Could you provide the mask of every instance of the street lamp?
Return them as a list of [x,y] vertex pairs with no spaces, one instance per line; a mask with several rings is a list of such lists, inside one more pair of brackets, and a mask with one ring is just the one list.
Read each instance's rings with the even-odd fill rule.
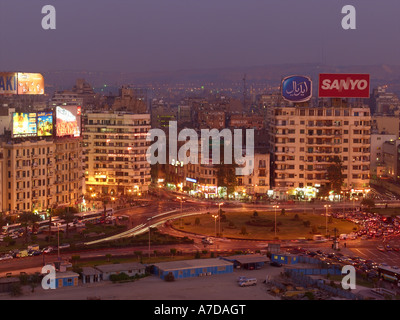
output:
[[59,261],[61,260],[60,255],[60,240],[59,236],[60,232],[59,233],[60,229],[60,223],[57,223],[58,231],[58,248],[57,246],[58,252],[58,261]]
[[277,223],[277,219],[276,212],[279,207],[278,205],[274,205],[273,207],[275,210],[275,226],[274,230],[275,232],[275,236],[276,238]]
[[327,219],[328,213],[328,208],[332,206],[330,205],[324,205],[324,206],[326,209],[326,236],[328,233],[328,217]]
[[184,197],[177,197],[178,200],[179,198],[181,205],[181,212],[180,223],[180,227],[182,227],[182,221],[183,207],[183,203]]
[[218,212],[219,222],[219,235],[221,235],[221,227],[220,223],[221,219],[221,205],[225,204],[222,202],[221,202],[218,204],[219,208]]
[[217,237],[216,225],[216,221],[218,217],[218,215],[212,215],[213,219],[214,217],[215,225],[215,237]]

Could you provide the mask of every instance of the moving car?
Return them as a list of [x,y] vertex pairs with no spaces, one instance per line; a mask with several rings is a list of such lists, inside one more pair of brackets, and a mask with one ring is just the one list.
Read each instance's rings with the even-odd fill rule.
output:
[[211,238],[205,237],[206,238],[202,238],[202,243],[205,244],[211,244],[209,245],[213,244],[213,240]]
[[385,248],[382,246],[378,246],[377,249],[382,252],[385,252]]

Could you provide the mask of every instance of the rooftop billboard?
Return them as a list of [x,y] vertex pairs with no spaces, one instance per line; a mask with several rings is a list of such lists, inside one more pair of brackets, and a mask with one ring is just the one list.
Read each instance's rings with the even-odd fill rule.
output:
[[12,136],[13,138],[24,137],[29,137],[36,136],[37,134],[37,114],[35,113],[13,113],[12,126]]
[[27,73],[5,72],[0,72],[0,95],[44,95],[44,80],[43,76],[39,73]]
[[43,137],[52,136],[53,134],[53,112],[38,112],[37,117],[37,132],[39,137]]
[[370,74],[319,74],[319,98],[370,98]]
[[291,102],[298,103],[305,102],[311,99],[312,95],[312,80],[308,77],[294,75],[296,76],[291,76],[287,77],[282,80],[281,89],[281,94],[284,99]]
[[79,137],[81,134],[81,106],[56,106],[56,136],[59,137],[68,136]]
[[43,76],[39,73],[18,73],[18,95],[43,95],[44,93],[44,80]]
[[0,73],[0,95],[13,95],[17,94],[17,83],[18,73],[0,72]]

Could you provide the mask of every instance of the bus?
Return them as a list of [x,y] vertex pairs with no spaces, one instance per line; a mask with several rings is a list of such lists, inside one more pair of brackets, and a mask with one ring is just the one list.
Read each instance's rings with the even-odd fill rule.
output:
[[400,276],[400,269],[390,267],[386,266],[380,266],[379,265],[378,270],[379,277],[387,281],[389,281],[394,283],[398,286],[399,286]]
[[56,222],[61,222],[61,220],[57,217],[53,217],[50,223],[50,220],[45,220],[37,222],[34,223],[34,227],[33,229],[35,233],[40,233],[40,232],[48,230],[50,226],[54,226]]
[[74,214],[75,218],[80,222],[85,223],[94,223],[92,224],[100,223],[103,219],[104,221],[104,212],[102,211],[98,211],[96,212],[83,212]]
[[20,223],[16,224],[8,225],[2,227],[2,234],[5,235],[9,235],[9,234],[22,228]]

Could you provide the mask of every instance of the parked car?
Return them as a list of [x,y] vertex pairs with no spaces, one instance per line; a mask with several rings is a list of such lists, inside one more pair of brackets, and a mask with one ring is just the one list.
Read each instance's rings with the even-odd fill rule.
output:
[[239,286],[243,287],[246,286],[255,286],[257,283],[257,279],[255,278],[249,278],[243,281],[239,282]]
[[270,265],[276,267],[282,267],[282,264],[278,262],[274,261],[270,262]]

